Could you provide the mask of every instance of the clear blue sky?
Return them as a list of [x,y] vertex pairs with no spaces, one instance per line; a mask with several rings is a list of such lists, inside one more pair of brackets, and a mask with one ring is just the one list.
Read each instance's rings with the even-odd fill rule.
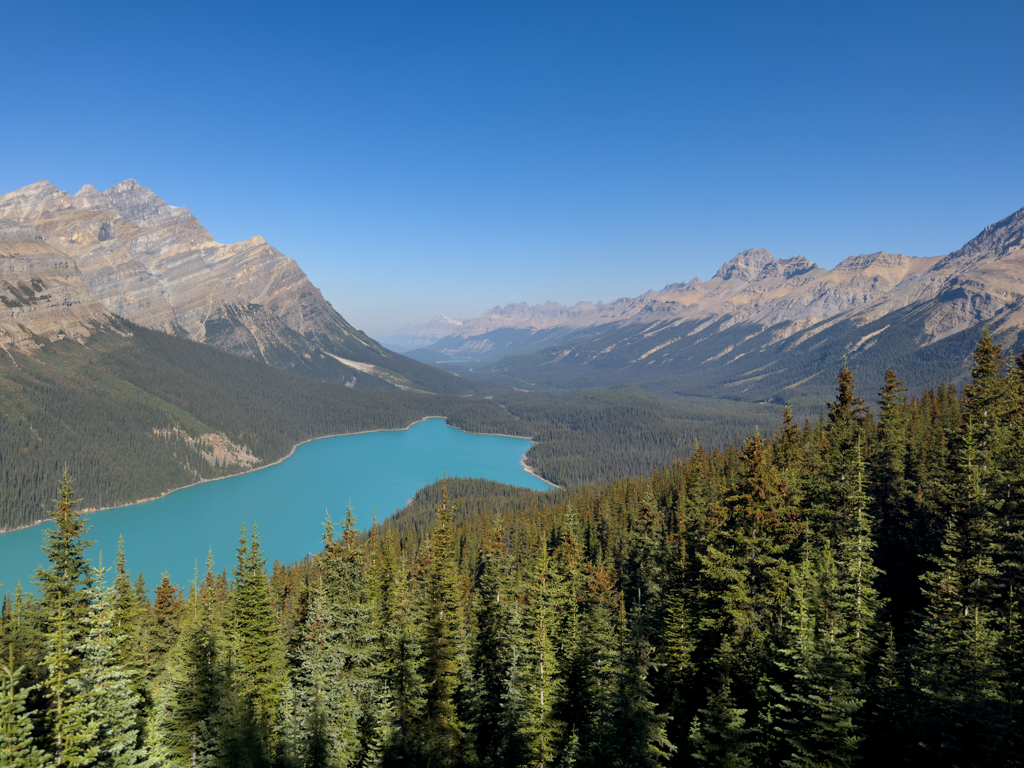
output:
[[4,75],[0,93],[0,190],[8,191],[43,178],[72,193],[87,182],[103,189],[130,177],[192,212],[223,243],[261,234],[301,265],[339,311],[357,326],[376,334],[441,313],[463,318],[505,302],[608,300],[713,272],[742,248],[766,247],[779,258],[801,254],[829,268],[851,254],[881,250],[919,255],[945,254],[1024,203],[1024,2],[918,2],[694,3],[674,2],[387,2],[361,3],[15,3],[4,9]]

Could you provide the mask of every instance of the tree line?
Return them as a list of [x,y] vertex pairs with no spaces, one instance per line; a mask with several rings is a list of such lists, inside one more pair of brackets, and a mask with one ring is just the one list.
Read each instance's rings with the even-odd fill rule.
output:
[[1024,356],[1008,361],[986,331],[974,352],[971,382],[960,393],[946,384],[911,398],[894,372],[887,372],[872,414],[849,367],[841,369],[827,415],[802,425],[787,411],[780,429],[719,450],[698,449],[690,458],[651,474],[528,499],[481,485],[464,512],[443,482],[406,513],[360,536],[350,510],[339,532],[328,518],[322,553],[299,563],[267,570],[258,533],[243,531],[231,574],[209,565],[183,592],[165,579],[152,598],[141,578],[133,582],[119,557],[110,576],[87,561],[85,531],[69,480],[63,483],[46,546],[49,566],[37,572],[38,598],[17,590],[4,604],[0,629],[0,758],[10,765],[451,766],[801,766],[910,761],[942,766],[1012,766],[1022,760],[1021,718],[1024,453]]

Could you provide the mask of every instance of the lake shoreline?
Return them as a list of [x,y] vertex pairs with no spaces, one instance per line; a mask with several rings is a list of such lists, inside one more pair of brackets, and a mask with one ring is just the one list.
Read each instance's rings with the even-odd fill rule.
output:
[[[367,434],[378,432],[390,432],[407,431],[417,425],[433,419],[442,419],[449,426],[447,418],[440,415],[422,417],[403,428],[367,430],[326,435],[307,439],[294,445],[287,455],[273,462],[224,477],[206,478],[194,483],[167,490],[159,495],[136,500],[122,505],[98,508],[87,508],[80,510],[84,514],[90,514],[158,500],[178,491],[208,483],[240,476],[260,471],[277,465],[292,457],[300,446],[320,440],[343,436]],[[543,477],[527,464],[524,456],[519,462],[525,471],[555,489],[560,487]],[[47,522],[50,518],[46,518],[18,527],[0,530],[0,536],[28,529]],[[534,440],[522,436],[492,433],[472,433],[457,427],[452,427],[466,434],[485,436],[508,437],[526,440],[534,445]]]

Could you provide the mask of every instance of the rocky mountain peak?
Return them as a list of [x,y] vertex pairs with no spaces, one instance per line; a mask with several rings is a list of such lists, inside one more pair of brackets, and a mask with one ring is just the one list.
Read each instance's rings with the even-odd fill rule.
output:
[[65,209],[70,207],[70,199],[68,195],[46,180],[40,180],[34,183],[11,192],[0,195],[0,217],[5,217],[13,219],[21,219],[27,217],[39,217],[45,212]]
[[786,279],[817,269],[818,265],[799,255],[787,259],[773,260],[766,264],[756,275],[756,279],[761,280],[776,277]]
[[839,263],[833,270],[838,273],[851,272],[862,272],[872,267],[889,268],[901,268],[907,263],[909,257],[902,254],[889,254],[882,251],[869,254],[862,254],[855,256],[851,256]]
[[951,253],[940,262],[940,266],[955,265],[966,266],[985,256],[1002,257],[1010,251],[1024,247],[1024,207],[1014,213],[987,227],[978,235],[958,250]]
[[167,219],[192,217],[187,209],[168,205],[164,200],[149,189],[141,186],[135,179],[129,179],[113,186],[104,192],[100,192],[90,185],[86,185],[72,200],[75,207],[87,210],[114,210],[123,217],[143,226],[161,222]]
[[737,278],[747,281],[753,280],[765,267],[774,261],[771,252],[765,249],[749,249],[743,251],[721,267],[714,276],[725,280]]

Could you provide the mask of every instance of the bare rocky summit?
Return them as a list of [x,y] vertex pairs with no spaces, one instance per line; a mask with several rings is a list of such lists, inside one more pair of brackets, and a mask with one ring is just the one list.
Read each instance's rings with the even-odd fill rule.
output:
[[110,312],[142,325],[320,378],[350,381],[352,376],[376,386],[418,387],[416,364],[390,352],[350,325],[326,300],[296,263],[258,236],[233,244],[218,243],[187,208],[173,206],[134,180],[127,180],[102,192],[88,184],[72,195],[43,180],[0,196],[0,217],[31,228],[41,239],[37,246],[77,271],[94,298]]

